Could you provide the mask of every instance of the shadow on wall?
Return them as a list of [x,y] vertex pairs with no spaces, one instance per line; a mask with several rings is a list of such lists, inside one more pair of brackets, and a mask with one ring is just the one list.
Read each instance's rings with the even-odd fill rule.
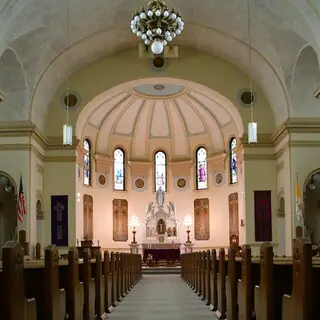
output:
[[[8,175],[0,172],[0,247],[2,247],[7,241],[15,239],[15,234],[17,225],[16,198],[16,189],[12,178]],[[1,255],[2,250],[0,250]]]

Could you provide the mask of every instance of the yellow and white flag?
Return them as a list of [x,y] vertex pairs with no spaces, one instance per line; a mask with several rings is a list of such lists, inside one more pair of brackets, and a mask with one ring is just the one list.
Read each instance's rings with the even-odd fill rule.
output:
[[296,209],[297,221],[298,221],[302,220],[303,216],[303,207],[301,193],[300,186],[299,182],[298,175],[296,175]]

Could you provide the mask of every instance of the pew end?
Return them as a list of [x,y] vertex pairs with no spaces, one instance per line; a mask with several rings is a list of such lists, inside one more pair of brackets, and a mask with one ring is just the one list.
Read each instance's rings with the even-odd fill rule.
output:
[[37,320],[37,310],[36,301],[34,298],[30,299],[26,299],[25,297],[25,319],[22,320]]

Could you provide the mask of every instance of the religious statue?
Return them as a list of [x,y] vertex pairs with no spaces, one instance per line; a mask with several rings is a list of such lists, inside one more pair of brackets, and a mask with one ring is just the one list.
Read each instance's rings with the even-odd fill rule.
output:
[[158,221],[157,228],[157,233],[161,235],[161,234],[165,234],[165,223],[163,219],[161,219]]
[[157,206],[160,208],[162,208],[164,203],[164,196],[165,192],[163,191],[161,187],[157,190],[156,194],[156,198]]
[[199,182],[205,182],[206,180],[206,172],[205,168],[203,164],[200,164],[199,169]]

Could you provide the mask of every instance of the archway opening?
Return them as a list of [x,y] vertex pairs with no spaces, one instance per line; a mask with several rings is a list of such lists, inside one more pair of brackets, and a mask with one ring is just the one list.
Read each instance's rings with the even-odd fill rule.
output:
[[309,237],[312,243],[315,244],[320,245],[320,168],[310,173],[305,182],[304,187],[304,215],[306,230]]
[[3,172],[0,172],[0,247],[2,247],[7,241],[16,239],[17,224],[16,201],[16,188],[13,180],[10,176]]

